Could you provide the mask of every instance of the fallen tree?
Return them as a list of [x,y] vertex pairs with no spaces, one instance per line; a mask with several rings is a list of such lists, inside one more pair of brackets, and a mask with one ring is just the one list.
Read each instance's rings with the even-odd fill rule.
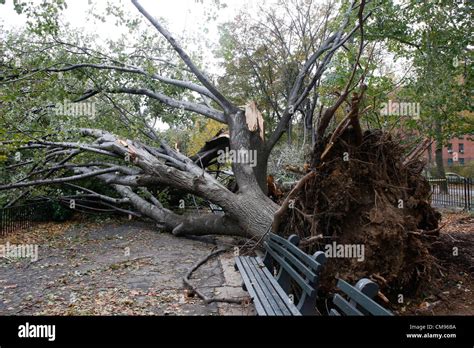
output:
[[[138,140],[123,138],[105,130],[85,128],[70,130],[66,135],[67,141],[55,139],[54,135],[35,137],[19,148],[20,152],[40,152],[42,160],[30,169],[26,176],[17,181],[0,186],[0,190],[23,189],[10,204],[26,196],[31,187],[74,183],[78,192],[67,200],[94,200],[128,213],[151,218],[161,228],[178,235],[232,235],[261,240],[273,223],[273,230],[284,235],[298,233],[309,250],[323,247],[320,238],[335,239],[339,243],[363,243],[372,249],[367,262],[356,266],[345,264],[351,260],[342,260],[346,268],[345,275],[355,277],[370,272],[391,284],[406,285],[429,271],[429,256],[423,243],[437,228],[437,216],[427,203],[428,187],[420,175],[417,153],[407,157],[388,134],[375,131],[363,133],[358,120],[366,110],[358,110],[365,90],[364,77],[356,78],[360,58],[364,48],[363,26],[371,12],[364,14],[365,2],[351,1],[337,30],[327,34],[320,46],[313,51],[299,69],[287,95],[286,105],[274,129],[265,134],[262,116],[252,101],[244,108],[234,105],[198,67],[167,29],[141,6],[137,0],[131,0],[136,8],[167,41],[199,83],[168,78],[154,74],[149,77],[164,83],[191,91],[210,101],[204,104],[176,99],[147,87],[117,87],[106,89],[92,89],[75,101],[83,101],[100,94],[123,94],[144,96],[158,101],[172,108],[187,110],[220,122],[228,127],[228,131],[191,158],[179,152],[157,136],[152,127],[144,127],[143,133],[157,145],[152,146]],[[299,181],[280,206],[267,196],[267,164],[271,151],[288,128],[294,114],[305,106],[308,97],[317,87],[333,56],[356,32],[360,32],[360,47],[347,85],[334,104],[323,112],[317,122],[316,143],[308,173]],[[149,190],[155,185],[165,185],[203,198],[221,207],[225,214],[181,215],[165,207]],[[239,160],[231,162],[238,190],[231,190],[204,169],[215,159],[216,150],[228,146],[230,150],[256,155],[257,161]],[[146,70],[135,66],[83,63],[41,69],[49,73],[65,73],[82,69],[111,70],[121,73],[148,75]],[[79,180],[93,177],[113,188],[120,197],[107,196],[76,185]],[[349,104],[350,110],[332,133],[327,132],[336,112],[345,103]],[[333,276],[341,264],[335,262],[326,274]],[[394,253],[377,252],[387,244]],[[350,19],[355,13],[358,19],[351,28]],[[15,167],[32,164],[29,159]],[[400,209],[397,205],[401,199],[404,206]],[[85,155],[95,159],[87,162]]]
[[[337,30],[332,33],[327,33],[321,44],[301,67],[290,90],[285,109],[273,131],[265,138],[262,116],[252,101],[243,109],[235,105],[219,91],[215,85],[198,67],[168,30],[142,7],[138,1],[132,0],[133,5],[167,41],[200,84],[154,75],[150,78],[197,93],[213,103],[199,104],[184,100],[178,100],[151,89],[125,86],[102,90],[92,89],[74,101],[81,102],[100,94],[124,94],[145,96],[158,101],[170,107],[194,112],[225,124],[229,135],[223,138],[231,151],[245,152],[254,156],[258,161],[233,161],[232,168],[239,191],[232,192],[204,170],[209,160],[206,150],[192,159],[180,153],[158,137],[152,127],[144,127],[143,133],[158,145],[152,146],[130,139],[123,139],[105,130],[93,129],[70,130],[66,137],[69,141],[54,141],[53,134],[39,139],[35,138],[17,150],[24,151],[32,150],[43,153],[45,159],[35,166],[21,180],[0,186],[0,190],[27,188],[34,186],[71,183],[86,178],[96,177],[107,185],[111,185],[129,205],[129,211],[151,218],[164,228],[178,235],[187,234],[228,234],[260,238],[268,231],[278,207],[266,194],[268,157],[274,146],[285,132],[294,113],[298,110],[322,76],[333,56],[361,27],[370,14],[366,14],[357,24],[350,28],[350,17],[355,10],[362,14],[364,3],[351,2]],[[136,193],[139,188],[146,190],[148,186],[156,184],[166,185],[203,198],[223,208],[225,215],[182,216],[164,208],[157,198],[150,195],[146,198]],[[147,75],[146,70],[138,67],[102,64],[80,63],[34,70],[50,73],[66,73],[82,69],[111,70],[120,73]],[[96,161],[74,163],[74,159],[80,157],[85,153],[100,159]],[[88,192],[89,197],[111,203],[115,198]],[[23,191],[9,205],[13,204],[26,195]],[[79,198],[85,191],[78,195],[70,195],[69,199]],[[30,160],[14,166],[29,165]]]

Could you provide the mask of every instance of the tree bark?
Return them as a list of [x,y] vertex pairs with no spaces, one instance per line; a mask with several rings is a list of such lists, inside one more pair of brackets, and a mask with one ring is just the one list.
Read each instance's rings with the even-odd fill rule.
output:
[[[443,143],[442,130],[442,126],[439,120],[435,120],[435,135],[436,139],[435,156],[436,170],[438,179],[446,179],[444,166],[443,153]],[[448,193],[448,186],[446,181],[442,181],[440,184],[440,191],[444,193]]]

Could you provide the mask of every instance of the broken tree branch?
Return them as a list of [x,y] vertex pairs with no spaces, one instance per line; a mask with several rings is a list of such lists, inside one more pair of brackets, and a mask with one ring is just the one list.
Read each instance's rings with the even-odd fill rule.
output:
[[274,216],[274,220],[272,224],[272,232],[277,233],[279,227],[284,215],[288,209],[290,203],[295,197],[299,190],[304,186],[306,182],[313,178],[316,174],[313,170],[311,172],[304,176],[297,184],[288,195],[285,199],[280,208],[275,212]]
[[218,302],[231,303],[238,304],[242,304],[248,299],[225,298],[209,297],[195,287],[191,284],[190,279],[193,273],[200,267],[213,258],[224,252],[229,250],[225,248],[221,248],[212,252],[202,259],[195,264],[187,273],[183,278],[184,285],[196,294],[207,304]]
[[237,108],[220,93],[214,85],[194,63],[188,55],[168,30],[164,27],[141,6],[137,0],[132,0],[133,5],[137,8],[140,13],[145,16],[148,20],[166,39],[197,78],[219,102],[222,108],[228,113],[237,113]]

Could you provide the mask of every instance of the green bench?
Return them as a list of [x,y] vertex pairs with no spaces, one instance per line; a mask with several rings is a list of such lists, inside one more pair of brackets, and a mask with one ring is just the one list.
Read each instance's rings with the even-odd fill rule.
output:
[[[287,240],[270,232],[264,240],[265,255],[262,261],[259,257],[241,256],[235,257],[235,268],[242,274],[244,290],[248,291],[253,301],[258,315],[290,316],[295,315],[317,315],[316,303],[319,274],[326,259],[325,254],[320,251],[312,255],[308,255],[298,248],[299,240],[298,236],[292,235]],[[296,295],[293,291],[295,286],[299,288]]]
[[[244,290],[248,291],[256,309],[258,315],[286,316],[299,315],[319,315],[316,308],[317,292],[321,269],[326,260],[325,252],[319,251],[310,256],[298,248],[299,236],[293,235],[286,239],[272,233],[268,233],[264,241],[265,254],[263,258],[247,256],[236,256],[235,261],[235,267],[242,275]],[[341,290],[341,294],[335,294],[333,298],[333,308],[329,311],[329,316],[355,316],[374,315],[393,316],[392,312],[384,308],[373,300],[379,290],[378,285],[369,279],[363,278],[353,286],[341,279],[338,279],[337,287]],[[299,290],[295,291],[296,286]]]
[[337,287],[338,287],[347,299],[339,294],[335,294],[333,298],[333,304],[335,307],[330,310],[329,315],[332,316],[339,316],[343,315],[350,316],[362,316],[366,315],[383,316],[393,316],[393,313],[383,307],[374,301],[373,299],[377,294],[379,290],[378,285],[365,277],[357,282],[355,286],[353,286],[341,279],[338,279]]

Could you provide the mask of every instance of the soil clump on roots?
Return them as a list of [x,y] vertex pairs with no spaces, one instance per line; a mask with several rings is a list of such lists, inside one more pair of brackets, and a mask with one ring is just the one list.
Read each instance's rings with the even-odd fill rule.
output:
[[322,294],[332,293],[335,289],[337,276],[353,284],[362,277],[367,277],[378,283],[382,292],[396,301],[397,294],[415,294],[430,282],[436,266],[436,259],[430,252],[430,245],[438,238],[441,215],[429,204],[430,192],[429,182],[421,175],[424,164],[418,157],[407,160],[407,148],[390,134],[378,130],[365,131],[357,147],[349,127],[332,145],[328,152],[328,138],[323,139],[314,147],[310,170],[302,180],[303,184],[293,190],[287,208],[282,215],[277,233],[284,236],[296,234],[301,238],[301,246],[307,252],[312,253],[318,250],[327,251],[329,246],[354,251],[358,248],[362,254],[354,255],[346,254],[342,257],[329,257],[321,275],[320,288]]

